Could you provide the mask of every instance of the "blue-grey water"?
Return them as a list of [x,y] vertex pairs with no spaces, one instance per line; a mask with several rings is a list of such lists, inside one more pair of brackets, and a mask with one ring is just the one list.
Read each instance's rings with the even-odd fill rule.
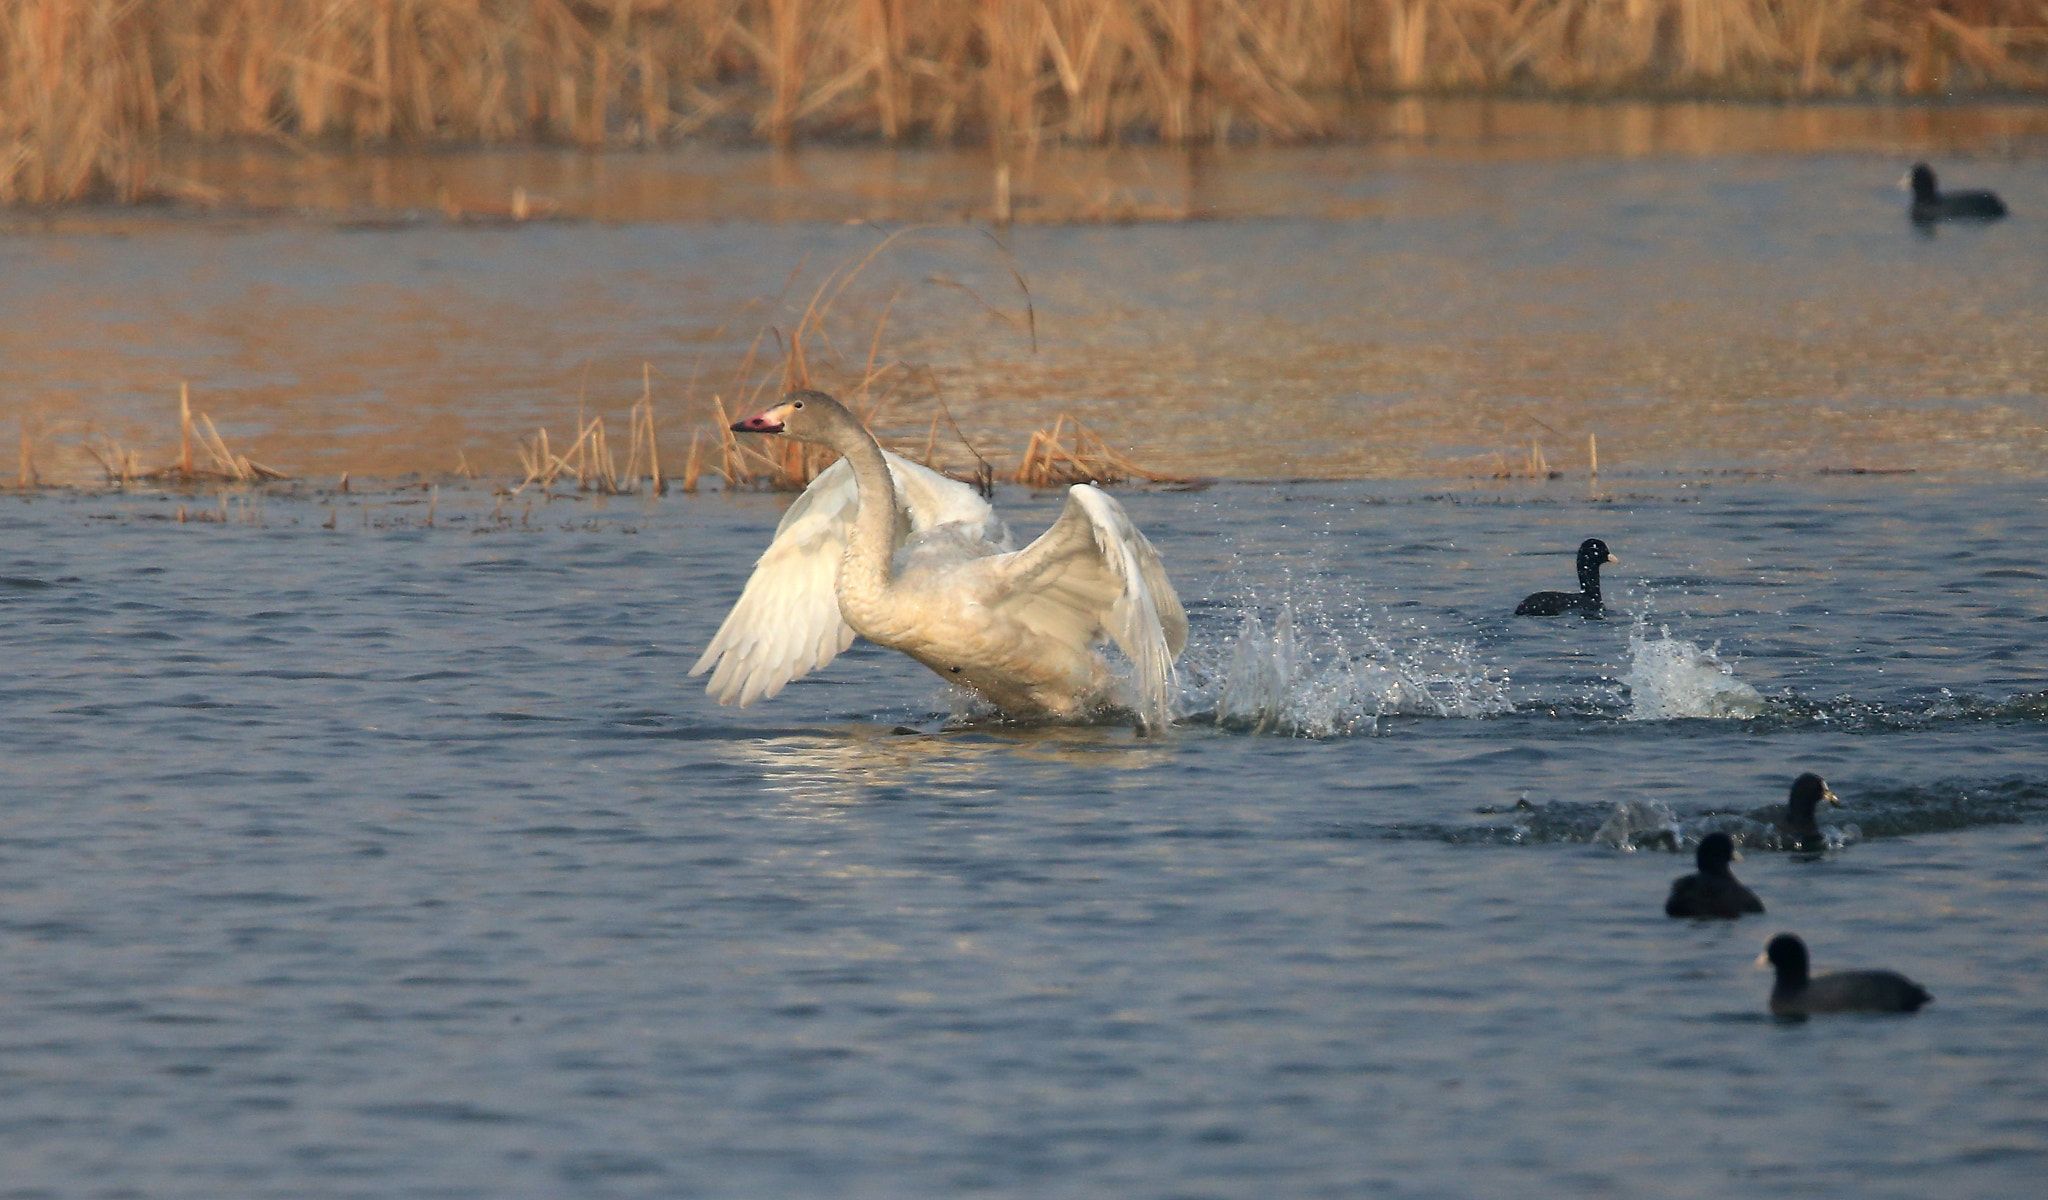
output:
[[[2048,1162],[2048,662],[2048,170],[2040,106],[1531,106],[1398,104],[1387,137],[1352,145],[1048,152],[1016,176],[1017,227],[985,230],[990,164],[969,153],[866,149],[618,155],[206,156],[177,168],[234,201],[216,215],[9,213],[0,222],[0,483],[0,522],[0,1199],[707,1198],[2000,1197],[2031,1194]],[[924,668],[866,645],[749,711],[715,707],[687,674],[788,500],[761,492],[622,497],[512,489],[539,426],[557,451],[598,414],[624,467],[627,406],[648,389],[672,478],[716,409],[773,388],[799,326],[819,383],[890,391],[877,426],[913,453],[944,414],[1006,474],[1032,431],[1072,412],[1143,464],[1214,487],[1117,493],[1161,550],[1194,622],[1173,733],[976,723]],[[1754,956],[1778,929],[1802,933],[1820,968],[1894,967],[1936,995],[1918,1015],[1772,1022]],[[265,490],[105,485],[176,460],[180,383],[233,451],[300,478]],[[1662,898],[1712,829],[1734,833],[1768,914],[1724,925],[1667,920]],[[1913,231],[1894,181],[1922,156],[1953,186],[1997,188],[2014,210],[2000,225]],[[1571,585],[1573,548],[1588,535],[1612,545],[1606,620],[1511,618],[1521,595]],[[1757,813],[1809,769],[1834,785],[1824,853],[1793,853]],[[1006,484],[997,506],[1029,538],[1059,503]],[[565,220],[469,221],[519,185]]]
[[[773,495],[506,501],[477,490],[47,495],[0,502],[0,947],[0,1195],[12,1197],[911,1197],[2017,1196],[2032,1191],[2048,1158],[2048,1008],[2042,988],[2048,835],[2048,489],[2039,476],[1794,474],[1536,483],[1224,483],[1203,492],[1123,492],[1190,604],[1184,726],[1154,740],[1120,729],[953,724],[953,702],[924,668],[866,645],[752,710],[718,708],[685,676],[786,502]],[[1892,966],[1937,996],[1919,1015],[1772,1022],[1752,958],[1775,930],[1803,933],[1819,967]],[[1722,924],[1666,920],[1660,901],[1691,855],[1667,851],[1707,826],[1739,829],[1767,916]],[[1821,771],[1841,796],[1825,854],[1784,853],[1744,812],[1775,802],[1799,770]],[[1572,548],[1590,534],[1613,545],[1609,620],[1510,618],[1522,593],[1569,585]],[[1029,537],[1056,501],[1006,488],[999,507]]]

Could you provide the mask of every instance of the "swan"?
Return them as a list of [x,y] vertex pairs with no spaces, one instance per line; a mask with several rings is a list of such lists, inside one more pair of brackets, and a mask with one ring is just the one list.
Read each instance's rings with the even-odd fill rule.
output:
[[1115,642],[1133,666],[1132,705],[1145,729],[1165,729],[1173,716],[1174,662],[1186,644],[1187,617],[1154,549],[1111,496],[1090,484],[1073,485],[1059,519],[1031,545],[1015,550],[1009,531],[975,489],[883,449],[854,414],[823,392],[801,389],[788,392],[777,405],[730,426],[734,431],[782,436],[836,450],[842,458],[819,474],[784,515],[735,605],[689,674],[712,673],[706,689],[720,704],[750,705],[829,662],[858,636],[913,657],[949,682],[967,686],[1011,717],[1080,718],[1117,702],[1119,679],[1092,647],[1106,638]]

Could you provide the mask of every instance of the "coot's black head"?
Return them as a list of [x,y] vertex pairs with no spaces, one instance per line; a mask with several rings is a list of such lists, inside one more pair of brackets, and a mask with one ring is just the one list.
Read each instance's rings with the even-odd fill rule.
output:
[[1810,967],[1808,951],[1803,942],[1796,934],[1780,933],[1772,938],[1768,944],[1764,956],[1776,972],[1778,987],[1799,986],[1807,983]]
[[1814,823],[1816,809],[1822,801],[1837,805],[1841,803],[1819,774],[1808,772],[1801,775],[1792,783],[1788,803],[1788,814],[1795,825],[1803,827]]
[[1581,543],[1576,560],[1576,572],[1584,595],[1589,598],[1585,603],[1596,610],[1599,606],[1600,589],[1599,576],[1599,565],[1616,561],[1610,554],[1605,543],[1598,538],[1590,538]]
[[1939,196],[1936,175],[1925,162],[1915,164],[1910,173],[1911,188],[1916,201],[1934,202]]
[[1705,836],[1698,845],[1696,852],[1696,863],[1701,874],[1724,874],[1728,872],[1730,863],[1740,859],[1730,835],[1723,832],[1714,832]]

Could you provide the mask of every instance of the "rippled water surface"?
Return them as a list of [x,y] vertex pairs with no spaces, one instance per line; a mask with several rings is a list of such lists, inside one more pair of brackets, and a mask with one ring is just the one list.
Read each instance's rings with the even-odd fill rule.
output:
[[[1117,1197],[2000,1197],[2031,1194],[2048,1162],[2048,663],[2048,190],[2042,109],[1398,106],[1358,145],[1055,154],[1017,174],[1017,227],[985,231],[989,163],[969,155],[841,150],[634,157],[426,156],[322,167],[217,157],[174,167],[230,201],[215,216],[12,214],[0,234],[0,421],[14,478],[99,487],[103,462],[171,462],[181,380],[233,450],[300,478],[265,491],[23,491],[0,500],[0,1197]],[[942,393],[968,440],[1006,471],[1032,431],[1072,411],[1143,463],[1214,486],[1118,493],[1165,557],[1194,623],[1173,733],[975,723],[922,667],[864,645],[752,710],[719,709],[685,673],[736,595],[787,496],[514,494],[520,438],[605,414],[623,461],[625,407],[649,387],[670,475],[714,409],[769,382],[800,324],[817,381],[846,391],[875,366],[883,432],[916,450]],[[1938,998],[1917,1016],[1772,1023],[1752,959],[1774,930],[1802,932],[1820,967],[1892,966]],[[1769,914],[1725,926],[1666,920],[1660,903],[1700,835],[1730,831]],[[1893,182],[1916,157],[2012,205],[2004,224],[1915,233]],[[1510,618],[1522,594],[1567,586],[1584,537],[1610,542],[1607,620]],[[1809,769],[1834,785],[1824,853],[1791,853],[1763,810]],[[1006,485],[997,505],[1029,537],[1058,500]],[[553,219],[516,224],[491,209],[518,185]]]
[[[2039,480],[1810,476],[1499,487],[1386,483],[1223,484],[1204,492],[1125,492],[1191,603],[1185,726],[1158,740],[1114,728],[952,726],[942,685],[908,660],[864,646],[753,710],[718,709],[685,677],[783,503],[772,495],[533,503],[476,492],[30,498],[0,507],[0,721],[8,754],[0,832],[0,1143],[10,1195],[265,1196],[1997,1196],[2029,1191],[2048,1152],[2043,946],[2048,494]],[[1663,849],[1774,801],[1809,768],[1841,793],[1826,854],[1795,856],[1754,835],[1739,871],[1771,911],[1729,926],[1667,921],[1660,901],[1690,857]],[[1752,958],[1775,929],[1804,933],[1820,966],[1890,965],[1938,997],[1918,1016],[1771,1023]],[[1509,618],[1522,593],[1568,582],[1573,547],[1592,533],[1614,546],[1609,620]],[[1748,687],[1758,703],[1725,718],[1658,718],[1639,692],[1695,698]],[[1055,501],[1006,490],[1000,507],[1025,532],[1051,518]]]

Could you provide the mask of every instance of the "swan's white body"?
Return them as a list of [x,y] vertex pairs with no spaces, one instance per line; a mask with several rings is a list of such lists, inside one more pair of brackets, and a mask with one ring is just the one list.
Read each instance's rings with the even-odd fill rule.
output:
[[[1091,485],[1074,485],[1059,520],[1029,546],[1017,551],[1006,527],[974,489],[881,449],[856,419],[829,397],[804,391],[775,409],[735,426],[830,445],[844,456],[816,478],[783,517],[740,597],[691,673],[713,672],[706,690],[723,704],[749,705],[832,660],[859,635],[915,658],[947,680],[971,688],[1011,716],[1076,717],[1123,700],[1151,727],[1164,728],[1174,714],[1173,662],[1186,642],[1187,618],[1154,550],[1113,498]],[[1132,663],[1131,696],[1120,696],[1118,679],[1092,647],[1112,639]]]

